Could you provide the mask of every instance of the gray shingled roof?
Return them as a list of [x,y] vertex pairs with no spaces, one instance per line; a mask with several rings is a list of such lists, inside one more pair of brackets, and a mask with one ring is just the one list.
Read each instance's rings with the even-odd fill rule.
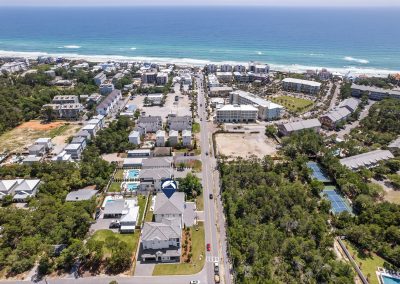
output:
[[319,120],[317,119],[310,119],[308,120],[302,120],[300,121],[283,124],[283,126],[287,132],[291,132],[298,131],[305,129],[313,128],[317,127],[321,127],[321,124]]
[[97,190],[85,189],[81,189],[79,190],[68,193],[68,194],[66,197],[66,201],[78,201],[89,200],[94,196],[97,194]]
[[168,197],[163,193],[157,193],[154,209],[154,214],[183,214],[184,210],[184,193],[182,192],[175,192],[168,200]]
[[142,231],[142,240],[147,241],[151,241],[155,239],[162,240],[166,240],[166,241],[173,238],[180,238],[181,236],[181,228],[178,226],[172,226],[161,223],[149,222],[145,222]]
[[142,168],[167,168],[171,167],[172,162],[172,158],[170,157],[152,157],[154,158],[149,158],[145,160],[143,160]]
[[[147,179],[151,178],[155,179],[159,179],[159,180],[167,178],[171,178],[173,174],[173,172],[172,168],[155,168],[151,169],[142,169],[139,173],[139,179]],[[143,162],[145,161],[144,159]]]

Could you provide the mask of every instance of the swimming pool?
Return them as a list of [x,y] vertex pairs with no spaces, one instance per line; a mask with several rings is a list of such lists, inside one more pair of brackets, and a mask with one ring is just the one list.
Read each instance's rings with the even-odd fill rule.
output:
[[381,276],[383,283],[384,284],[399,284],[400,282],[400,278],[393,278],[389,276],[385,275],[381,275]]
[[131,179],[133,179],[138,178],[139,174],[139,170],[135,169],[130,169],[132,170],[127,170],[127,173],[126,178]]
[[139,183],[127,183],[127,191],[134,192],[132,191],[137,191],[138,187],[139,187]]

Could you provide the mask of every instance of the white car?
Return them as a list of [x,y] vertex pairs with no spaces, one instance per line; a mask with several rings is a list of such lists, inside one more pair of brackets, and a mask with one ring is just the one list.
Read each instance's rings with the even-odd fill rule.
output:
[[190,284],[200,284],[200,281],[198,280],[194,280],[190,281]]

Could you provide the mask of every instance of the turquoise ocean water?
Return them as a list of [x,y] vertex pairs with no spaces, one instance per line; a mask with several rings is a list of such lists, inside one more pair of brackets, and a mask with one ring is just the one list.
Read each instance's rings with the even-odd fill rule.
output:
[[269,63],[276,68],[310,68],[325,67],[341,70],[359,70],[374,71],[400,70],[400,31],[398,27],[400,9],[375,9],[267,8],[178,7],[102,8],[7,8],[1,7],[0,12],[0,55],[22,54],[27,55],[35,55],[39,53],[56,54],[67,56],[103,57],[124,59],[170,61],[197,64],[226,61],[235,62],[246,62],[252,60]]

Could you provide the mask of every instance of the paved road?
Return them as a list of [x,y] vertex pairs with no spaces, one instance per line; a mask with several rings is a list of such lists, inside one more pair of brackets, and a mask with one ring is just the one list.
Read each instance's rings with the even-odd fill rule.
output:
[[[200,118],[201,136],[201,158],[203,167],[202,171],[203,179],[204,209],[205,219],[206,243],[211,244],[211,251],[206,253],[206,266],[208,283],[214,283],[214,272],[213,261],[219,261],[221,269],[220,274],[222,283],[231,283],[231,277],[227,255],[226,242],[225,225],[219,186],[219,174],[216,168],[217,163],[213,153],[212,142],[212,125],[207,120],[206,102],[204,90],[204,78],[202,73],[198,73],[196,80],[198,96],[198,113]],[[214,199],[209,199],[210,192],[214,195]]]

